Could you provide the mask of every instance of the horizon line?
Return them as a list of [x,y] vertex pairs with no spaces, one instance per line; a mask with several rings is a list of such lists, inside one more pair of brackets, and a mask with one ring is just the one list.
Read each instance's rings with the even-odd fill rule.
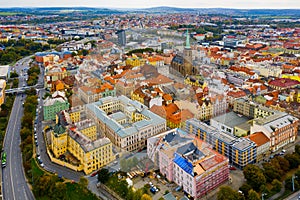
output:
[[97,7],[87,6],[76,5],[72,6],[30,6],[26,7],[22,6],[18,7],[19,6],[5,7],[0,7],[0,9],[13,9],[20,8],[18,9],[35,8],[91,8],[114,9],[126,9],[130,10],[139,9],[143,9],[160,8],[164,8],[162,7],[168,8],[187,9],[226,9],[245,10],[263,10],[261,9],[268,10],[300,10],[300,6],[299,8],[245,8],[227,7],[185,7],[167,6],[162,6],[144,7],[129,8],[123,7]]

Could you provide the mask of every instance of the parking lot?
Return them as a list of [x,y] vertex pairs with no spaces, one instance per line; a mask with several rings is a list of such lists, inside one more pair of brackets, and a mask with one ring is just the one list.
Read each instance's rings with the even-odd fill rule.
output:
[[[157,187],[159,191],[154,194],[150,192],[151,195],[153,200],[157,200],[164,195],[166,191],[172,192],[174,196],[179,197],[178,199],[179,199],[184,196],[183,192],[175,192],[175,187],[176,189],[177,185],[173,183],[172,184],[165,181],[161,178],[160,179],[147,177],[143,178],[139,176],[133,179],[134,188],[137,189],[144,187],[144,185],[149,184],[150,182],[154,185],[153,186]],[[164,182],[165,184],[161,183]]]

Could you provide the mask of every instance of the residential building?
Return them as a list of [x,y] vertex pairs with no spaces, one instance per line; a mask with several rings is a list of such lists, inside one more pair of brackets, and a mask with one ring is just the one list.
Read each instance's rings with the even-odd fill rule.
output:
[[248,100],[242,98],[234,100],[234,104],[233,111],[247,117],[252,118],[259,118],[259,117],[263,118],[275,114],[273,113],[277,112],[264,106],[260,105]]
[[2,79],[7,80],[9,76],[10,72],[10,66],[8,65],[3,65],[1,66],[0,67],[0,79]]
[[70,104],[69,103],[66,97],[64,92],[57,91],[53,93],[51,97],[47,97],[44,101],[43,106],[43,111],[44,119],[45,121],[50,120],[54,120],[56,117],[56,113],[60,111],[69,109]]
[[6,85],[6,81],[2,79],[0,79],[0,106],[4,103],[5,99],[5,93]]
[[272,152],[274,152],[282,148],[288,144],[293,143],[296,139],[298,132],[299,119],[290,115],[286,113],[280,112],[276,112],[276,113],[267,117],[254,119],[253,124],[251,128],[251,134],[258,132],[263,132],[270,140],[271,145],[270,146]]
[[262,132],[257,132],[248,136],[248,137],[251,141],[255,142],[255,143],[257,147],[257,157],[256,161],[258,162],[264,160],[262,161],[266,161],[266,157],[267,159],[269,157],[271,152],[270,151],[270,139]]
[[59,80],[56,81],[55,80],[52,84],[51,92],[52,90],[52,92],[57,91],[61,91],[65,89],[65,85],[63,81]]
[[238,138],[232,145],[232,163],[242,169],[247,165],[250,164],[254,164],[256,161],[257,151],[256,144],[252,141],[246,138]]
[[176,128],[177,129],[172,129],[147,139],[147,154],[149,158],[155,165],[156,166],[160,168],[160,172],[164,175],[165,175],[168,180],[171,181],[173,180],[173,166],[172,161],[174,157],[174,153],[177,148],[192,141],[194,139],[185,132],[183,130]]
[[99,86],[95,87],[82,86],[78,88],[78,93],[79,97],[83,102],[88,103],[92,103],[98,101],[100,98],[108,96],[115,96],[116,94],[116,89],[112,85],[107,82],[105,82]]
[[221,94],[217,94],[212,97],[210,97],[210,99],[212,103],[213,108],[212,109],[213,112],[212,117],[215,117],[223,114],[227,112],[228,106],[228,105],[225,95]]
[[235,91],[230,91],[228,92],[226,98],[227,96],[227,101],[229,105],[230,108],[233,108],[234,104],[234,101],[239,98],[245,97],[248,95],[242,90],[237,90]]
[[248,164],[256,162],[256,144],[247,138],[239,138],[231,134],[226,133],[222,131],[217,128],[210,126],[198,120],[194,119],[190,119],[186,121],[186,131],[191,134],[192,134],[211,145],[213,149],[217,151],[224,156],[228,157],[229,161],[239,168],[243,168]]
[[133,55],[125,60],[126,65],[136,67],[142,66],[146,64],[147,60],[143,58],[137,57],[134,53]]
[[119,80],[115,85],[116,91],[116,95],[123,95],[129,97],[130,97],[131,94],[135,87],[134,83],[132,82],[128,82],[125,80]]
[[170,97],[172,101],[172,97],[170,95],[166,94],[164,95],[163,91],[158,87],[155,86],[157,85],[151,86],[147,85],[143,85],[135,89],[131,94],[131,99],[134,100],[138,101],[150,108],[152,107],[154,101],[152,100],[156,99],[158,104],[158,105],[162,105],[163,100],[162,97],[167,95],[170,96]]
[[87,105],[88,117],[96,119],[97,126],[102,133],[111,140],[113,144],[122,149],[128,151],[133,151],[141,149],[145,147],[147,138],[151,137],[160,133],[166,130],[166,120],[160,117],[152,112],[144,105],[137,101],[130,100],[130,99],[122,95],[117,97],[106,97],[102,98],[97,102]]
[[213,114],[213,106],[210,100],[208,99],[203,100],[199,99],[198,102],[192,102],[185,100],[175,101],[174,103],[181,109],[186,109],[193,113],[195,118],[202,120],[210,120]]
[[294,88],[298,86],[300,86],[300,82],[296,80],[292,80],[287,78],[277,78],[277,79],[269,81],[268,85],[273,88],[279,90],[289,89]]
[[149,110],[167,120],[167,126],[171,128],[180,128],[185,127],[185,121],[194,117],[193,113],[186,109],[179,109],[179,108],[176,104],[172,103],[168,103],[170,104],[160,106],[156,105],[153,105]]
[[179,129],[175,129],[148,139],[147,153],[150,158],[154,158],[153,154],[155,151],[158,156],[160,172],[166,176],[169,181],[173,181],[178,185],[182,187],[183,191],[196,199],[200,198],[207,194],[210,191],[214,189],[229,179],[228,159],[209,148],[209,146],[204,142],[187,135],[186,132]]

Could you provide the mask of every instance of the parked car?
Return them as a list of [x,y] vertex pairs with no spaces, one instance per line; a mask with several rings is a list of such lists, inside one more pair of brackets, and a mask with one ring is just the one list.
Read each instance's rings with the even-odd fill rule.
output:
[[153,187],[151,187],[150,189],[150,193],[151,191],[154,195],[156,193],[156,189]]
[[92,177],[96,176],[98,172],[99,171],[96,171],[92,173],[91,176]]

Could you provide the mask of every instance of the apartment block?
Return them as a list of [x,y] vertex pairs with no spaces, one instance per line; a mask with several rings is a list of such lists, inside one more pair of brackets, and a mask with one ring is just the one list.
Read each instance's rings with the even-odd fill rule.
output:
[[69,103],[66,97],[64,92],[57,91],[53,93],[51,97],[47,97],[44,101],[43,108],[44,119],[45,121],[50,120],[55,120],[56,118],[56,113],[58,113],[60,111],[69,109],[70,104]]
[[291,143],[295,142],[297,136],[298,130],[299,119],[290,115],[286,113],[280,112],[276,112],[276,113],[272,115],[265,118],[260,118],[254,119],[253,125],[251,128],[251,134],[254,133],[259,132],[263,132],[270,140],[271,151],[274,152],[282,148],[288,144]]
[[232,145],[232,163],[237,166],[239,166],[242,170],[246,165],[255,163],[256,161],[257,152],[256,144],[252,141],[247,138],[238,138]]
[[[231,134],[226,133],[216,127],[210,126],[196,119],[190,119],[186,121],[186,132],[192,134],[211,145],[214,150],[227,157],[231,163],[234,163],[238,168],[242,168],[247,164],[254,163],[256,160],[256,147],[255,143],[247,138],[239,138]],[[251,157],[247,158],[245,157],[245,151],[248,157],[248,153]]]
[[145,147],[147,138],[151,137],[160,133],[166,130],[166,120],[155,114],[149,110],[147,106],[144,105],[137,101],[134,101],[122,95],[117,97],[108,97],[102,98],[97,102],[87,105],[87,112],[89,117],[96,119],[97,126],[102,133],[111,140],[113,144],[122,149],[128,151],[133,151],[138,150]]
[[85,86],[79,87],[78,92],[80,98],[83,102],[88,103],[92,103],[98,101],[100,98],[108,96],[114,96],[116,95],[116,91],[114,87],[110,84],[106,82],[107,83],[103,83],[101,86],[97,87],[91,87]]
[[212,150],[209,145],[202,141],[194,138],[190,136],[185,132],[179,129],[174,129],[148,139],[147,153],[150,159],[159,160],[158,164],[161,173],[166,176],[169,181],[173,181],[178,185],[182,187],[183,191],[196,199],[200,198],[223,183],[228,180],[229,176],[228,162],[227,158]]

